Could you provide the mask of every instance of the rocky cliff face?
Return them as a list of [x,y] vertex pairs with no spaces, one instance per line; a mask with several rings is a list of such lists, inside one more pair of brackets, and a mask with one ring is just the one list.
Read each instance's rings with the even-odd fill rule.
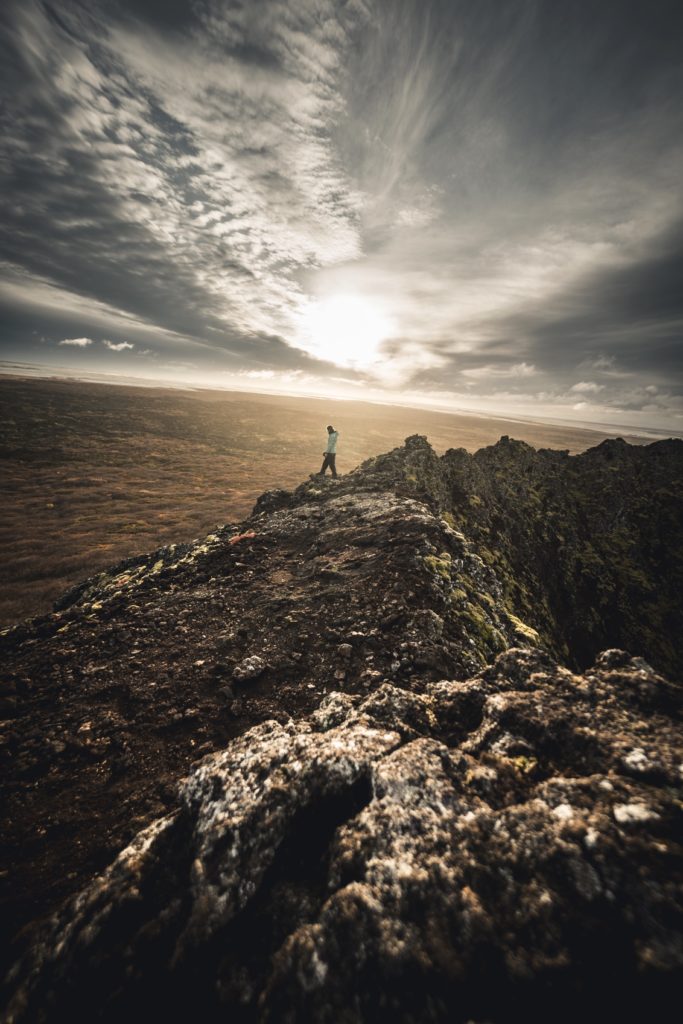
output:
[[[34,920],[15,940],[6,988],[11,1020],[186,1013],[241,1020],[500,1020],[593,1017],[625,995],[634,1016],[663,1006],[683,967],[680,819],[683,748],[680,739],[680,687],[655,671],[679,672],[682,443],[660,442],[641,450],[613,441],[574,458],[505,440],[472,456],[453,450],[439,460],[421,437],[407,442],[337,482],[313,479],[294,491],[263,494],[249,520],[197,542],[129,561],[67,593],[55,612],[4,634],[2,784],[9,813],[5,936]],[[615,650],[592,656],[619,642],[636,657]]]

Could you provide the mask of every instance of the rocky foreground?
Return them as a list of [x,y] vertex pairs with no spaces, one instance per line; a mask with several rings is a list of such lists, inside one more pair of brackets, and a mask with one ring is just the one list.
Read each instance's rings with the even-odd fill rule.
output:
[[[679,577],[681,444],[662,442],[639,450],[613,441],[573,459],[505,440],[473,457],[452,451],[439,460],[421,437],[336,482],[312,480],[294,491],[265,494],[246,523],[221,529],[203,541],[127,562],[66,594],[55,613],[4,634],[3,796],[8,813],[5,924],[11,970],[4,986],[11,1021],[138,1018],[151,1014],[246,1021],[480,1021],[671,1018],[669,1004],[683,973],[683,917],[681,688],[637,655],[609,649],[585,664],[585,648],[570,645],[584,618],[609,646],[612,616],[623,602],[655,639],[659,622],[677,623]],[[577,583],[613,580],[619,591],[605,607],[572,590],[569,569],[579,559],[585,567]],[[629,551],[617,567],[596,555],[614,542],[607,524]],[[644,519],[634,479],[646,483],[659,527]],[[662,633],[660,667],[678,656],[677,638]],[[540,554],[531,542],[541,529],[547,545]],[[585,571],[587,544],[593,553],[592,578]],[[616,459],[622,484],[608,471]]]

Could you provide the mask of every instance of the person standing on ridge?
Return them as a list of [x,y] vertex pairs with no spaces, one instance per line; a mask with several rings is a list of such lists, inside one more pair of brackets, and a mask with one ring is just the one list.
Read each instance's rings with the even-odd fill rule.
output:
[[328,438],[326,450],[323,454],[324,460],[318,475],[325,475],[326,469],[330,467],[333,478],[337,478],[336,463],[336,446],[338,437],[338,433],[330,424],[327,426]]

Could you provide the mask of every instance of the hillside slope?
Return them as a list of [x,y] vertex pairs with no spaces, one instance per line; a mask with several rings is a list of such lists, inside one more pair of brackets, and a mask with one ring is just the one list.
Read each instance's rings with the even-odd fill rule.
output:
[[[6,942],[19,930],[8,960],[25,953],[6,985],[14,1019],[136,1015],[151,1006],[241,1019],[400,1020],[514,1019],[510,1007],[537,1020],[574,1012],[589,985],[601,999],[618,982],[636,1009],[663,997],[682,966],[680,868],[680,688],[656,672],[680,673],[681,513],[682,443],[662,441],[642,449],[611,441],[575,458],[505,440],[472,456],[455,450],[438,459],[423,437],[414,438],[338,481],[311,479],[292,492],[267,492],[249,519],[197,542],[128,561],[68,592],[54,613],[5,632],[3,650],[2,796],[8,809],[3,900]],[[88,882],[128,842],[130,846],[101,878]],[[39,921],[57,907],[52,925]]]

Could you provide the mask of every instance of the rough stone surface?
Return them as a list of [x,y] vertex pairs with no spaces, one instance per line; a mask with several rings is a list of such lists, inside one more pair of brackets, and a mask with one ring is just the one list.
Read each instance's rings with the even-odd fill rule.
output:
[[232,674],[232,678],[236,681],[241,682],[257,678],[264,672],[267,666],[263,658],[253,655],[246,658],[235,667]]
[[670,439],[637,448],[616,437],[573,458],[559,450],[536,450],[524,442],[503,438],[497,443],[471,455],[463,449],[447,451],[439,465],[441,477],[448,481],[448,494],[440,500],[485,561],[495,565],[509,608],[535,629],[561,660],[582,668],[592,663],[598,652],[608,646],[625,647],[646,657],[660,672],[683,680],[683,649],[678,640],[683,631],[683,441]]
[[[681,974],[681,686],[651,668],[679,666],[681,444],[663,442],[636,450],[615,441],[573,459],[505,439],[474,456],[451,451],[439,460],[424,438],[417,437],[335,482],[318,479],[262,496],[250,518],[198,541],[129,560],[71,590],[54,611],[0,635],[0,788],[5,811],[1,931],[14,967],[3,985],[12,1021],[155,1016],[248,1021],[474,1021],[607,1019],[667,1018],[663,1007]],[[654,496],[655,524],[645,517],[638,487]]]
[[204,761],[180,784],[177,808],[147,827],[109,868],[58,914],[14,976],[17,985],[8,1020],[45,1020],[90,1015],[97,1006],[108,1020],[119,1020],[153,1005],[158,1013],[191,1011],[204,1019],[348,1021],[570,1020],[578,1012],[589,1020],[626,997],[626,1020],[662,1010],[683,970],[683,906],[680,820],[681,746],[673,688],[640,661],[612,650],[584,675],[574,675],[537,651],[512,649],[466,682],[437,681],[417,695],[384,682],[369,698],[330,693],[315,713],[298,723],[265,722]]
[[[249,521],[226,527],[191,545],[173,546],[125,562],[81,584],[62,598],[55,613],[26,623],[0,634],[0,797],[6,810],[4,864],[0,866],[0,944],[10,942],[22,926],[52,910],[58,901],[76,889],[83,875],[102,869],[144,823],[170,806],[175,782],[199,756],[218,749],[255,724],[273,717],[283,722],[311,712],[329,691],[368,692],[384,679],[414,690],[441,676],[465,678],[518,638],[518,623],[499,602],[501,588],[494,573],[428,503],[392,490],[392,476],[370,468],[339,481],[305,483],[291,496],[260,502]],[[412,468],[412,447],[392,461]]]

